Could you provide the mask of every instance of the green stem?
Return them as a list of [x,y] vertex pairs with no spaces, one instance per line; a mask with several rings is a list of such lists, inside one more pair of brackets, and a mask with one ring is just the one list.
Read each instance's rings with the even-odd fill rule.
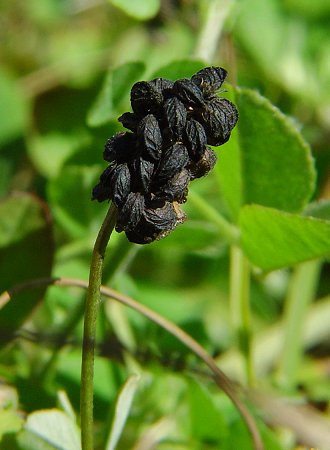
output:
[[302,338],[306,321],[307,313],[310,305],[314,298],[319,278],[321,266],[321,261],[310,261],[297,266],[292,275],[285,306],[284,317],[285,328],[283,344],[282,358],[279,370],[279,380],[289,389],[293,388],[295,384],[303,351],[303,340]]
[[[240,398],[238,386],[232,383],[230,379],[219,368],[213,359],[203,348],[203,347],[184,331],[176,325],[157,313],[129,297],[101,285],[100,291],[102,294],[127,306],[140,313],[167,331],[200,358],[204,361],[206,365],[210,368],[214,376],[214,379],[217,384],[229,397],[237,408],[246,424],[251,434],[253,441],[255,450],[264,450],[263,442],[253,417],[245,405]],[[59,278],[42,278],[22,283],[7,291],[0,295],[0,305],[5,304],[11,299],[14,294],[25,290],[47,285],[70,286],[82,287],[88,290],[88,284],[83,280]]]
[[[68,337],[76,327],[84,314],[85,304],[85,300],[83,296],[67,312],[65,320],[59,327],[55,329],[53,333],[56,337],[57,346],[52,353],[49,360],[45,362],[38,372],[35,376],[38,376],[41,385],[51,371],[58,358],[59,353],[66,342]],[[103,270],[103,279],[107,281],[106,285],[112,285],[118,273],[122,273],[130,262],[139,249],[139,246],[133,246],[127,239],[120,239],[111,256],[111,262],[105,259]],[[74,245],[70,246],[69,245],[64,249],[70,253],[73,248],[74,250]],[[82,243],[80,241],[77,250],[80,251],[82,247]],[[86,249],[88,246],[86,243]]]
[[189,200],[190,204],[192,204],[202,213],[205,218],[215,224],[223,236],[225,236],[230,243],[236,243],[239,238],[239,230],[222,216],[215,208],[211,206],[199,195],[195,192],[189,192]]
[[236,246],[231,246],[230,263],[230,306],[232,322],[237,333],[239,341],[239,347],[245,360],[245,370],[248,383],[252,386],[255,382],[255,378],[253,362],[252,347],[251,343],[252,339],[250,303],[250,267],[248,262],[240,248]]
[[115,225],[117,214],[116,208],[112,205],[109,209],[97,237],[94,247],[92,255],[90,270],[89,282],[85,307],[82,357],[81,378],[80,406],[81,428],[81,440],[82,450],[93,450],[93,388],[94,366],[94,357],[97,313],[100,300],[100,290],[104,257],[107,245],[112,231]]
[[195,56],[209,62],[213,60],[224,25],[226,19],[233,4],[233,0],[208,0],[204,2],[205,8],[204,21],[198,37],[198,40],[196,45]]

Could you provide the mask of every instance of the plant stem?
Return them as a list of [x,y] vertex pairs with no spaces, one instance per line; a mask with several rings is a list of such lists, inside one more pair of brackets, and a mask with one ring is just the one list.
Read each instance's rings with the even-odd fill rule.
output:
[[[101,294],[115,300],[133,309],[160,326],[166,330],[188,348],[208,366],[212,372],[215,382],[225,393],[231,400],[238,410],[247,426],[253,440],[254,450],[264,450],[263,442],[254,419],[246,406],[240,398],[241,389],[233,383],[217,365],[214,360],[199,343],[179,327],[159,314],[129,297],[104,286],[100,286],[100,290]],[[48,285],[69,286],[74,286],[89,289],[88,285],[84,280],[64,278],[43,278],[30,281],[16,286],[0,295],[0,301],[8,302],[14,294],[26,289],[31,289],[40,286]],[[88,447],[82,447],[84,450]]]
[[282,358],[279,371],[279,380],[289,389],[294,388],[303,350],[303,335],[307,313],[309,307],[314,298],[320,273],[321,263],[319,260],[304,263],[297,266],[292,276],[285,307],[284,316],[285,330],[284,334]]
[[115,206],[111,205],[105,218],[97,237],[93,250],[90,269],[89,281],[85,306],[83,343],[82,354],[81,380],[80,403],[81,433],[81,440],[82,450],[93,450],[93,388],[94,366],[94,358],[97,314],[100,301],[100,290],[102,278],[102,273],[104,257],[107,245],[112,231],[115,225],[117,214]]
[[247,380],[249,385],[253,385],[255,381],[255,377],[253,363],[251,339],[252,335],[251,326],[250,299],[250,267],[248,262],[240,248],[236,246],[232,246],[230,256],[230,306],[232,322],[237,333],[241,352],[245,359],[245,369]]
[[204,22],[198,37],[195,52],[195,57],[200,58],[206,61],[210,62],[213,60],[223,28],[226,19],[233,3],[233,0],[208,0],[205,2],[205,13]]
[[203,198],[195,192],[189,192],[189,202],[195,206],[203,215],[207,219],[211,222],[216,225],[222,235],[231,243],[236,243],[239,238],[239,230],[222,216],[218,211],[207,203],[204,198]]

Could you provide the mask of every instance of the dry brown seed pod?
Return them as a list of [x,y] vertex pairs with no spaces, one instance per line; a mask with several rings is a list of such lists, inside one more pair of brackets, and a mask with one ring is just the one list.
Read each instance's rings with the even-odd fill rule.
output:
[[145,208],[140,221],[134,230],[126,232],[126,235],[129,241],[140,244],[152,243],[155,240],[159,240],[167,236],[178,224],[183,222],[186,216],[177,203],[165,202],[164,206],[160,208]]
[[190,172],[191,180],[193,179],[200,178],[208,174],[213,168],[214,167],[217,160],[217,156],[213,150],[209,147],[205,147],[205,150],[201,158],[198,162],[190,164],[187,168]]
[[175,201],[179,203],[183,203],[187,201],[186,200],[188,193],[188,186],[190,179],[190,173],[187,169],[183,169],[175,175],[169,180],[167,182],[160,190],[156,195],[163,199],[171,202]]

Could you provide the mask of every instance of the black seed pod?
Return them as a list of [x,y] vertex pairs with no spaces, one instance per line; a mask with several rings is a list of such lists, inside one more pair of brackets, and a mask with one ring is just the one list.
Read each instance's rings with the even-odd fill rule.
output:
[[156,88],[153,83],[142,81],[134,84],[131,91],[131,103],[133,111],[140,117],[144,116],[151,113],[156,113],[160,110],[163,103],[163,96],[160,90]]
[[112,187],[112,200],[119,209],[125,202],[127,197],[130,192],[131,188],[131,178],[129,170],[127,164],[120,164],[115,168],[111,179]]
[[194,83],[188,79],[180,79],[175,82],[173,87],[173,91],[176,96],[185,104],[189,107],[193,108],[196,107],[203,107],[205,104],[205,100],[202,93],[201,89]]
[[229,100],[216,97],[209,102],[206,109],[202,115],[203,124],[208,138],[208,144],[216,146],[223,144],[230,138],[230,134],[238,119],[238,113],[236,108]]
[[227,141],[238,118],[237,110],[229,100],[217,97],[217,92],[226,78],[227,71],[219,67],[208,67],[198,72],[190,79],[181,79],[174,82],[161,78],[136,83],[131,90],[131,101],[133,112],[126,112],[118,119],[130,132],[118,133],[106,142],[103,156],[110,164],[101,175],[99,183],[93,189],[92,198],[99,201],[111,200],[118,210],[116,230],[125,232],[130,241],[141,244],[149,243],[167,236],[176,226],[185,220],[185,215],[179,206],[187,200],[189,181],[204,176],[214,167],[217,158],[215,152],[207,145],[220,145]]
[[142,153],[145,158],[149,158],[154,161],[158,161],[160,159],[162,147],[162,137],[160,129],[158,123],[157,119],[151,114],[147,114],[140,122],[137,132],[138,137],[142,147]]
[[215,91],[219,90],[223,83],[227,75],[227,71],[220,67],[209,67],[203,69],[199,71],[191,78],[192,82],[196,84],[202,91],[206,97],[212,96],[215,92]]
[[155,183],[163,183],[163,182],[182,170],[189,162],[189,157],[187,149],[184,145],[179,143],[176,143],[164,150],[164,154],[160,162],[159,167],[155,175]]
[[125,233],[128,240],[133,243],[140,244],[148,244],[154,241],[156,239],[151,236],[148,235],[145,228],[144,228],[141,224],[133,230],[129,231]]
[[176,97],[172,97],[165,101],[164,106],[164,110],[165,116],[168,126],[171,131],[171,135],[177,138],[181,138],[186,123],[187,117],[187,111],[183,103]]
[[207,137],[203,126],[197,121],[193,119],[187,121],[185,129],[185,143],[187,147],[190,156],[194,161],[198,161],[201,157],[205,150],[205,147],[207,143]]
[[136,227],[140,220],[143,213],[145,204],[144,197],[141,193],[137,192],[131,192],[128,196],[124,205],[119,211],[117,219],[116,228],[117,232],[124,231],[131,231]]
[[111,138],[107,140],[103,154],[103,157],[105,161],[111,162],[115,161],[119,163],[127,162],[135,156],[136,150],[136,143],[137,139],[135,134],[126,132],[120,132],[115,135]]
[[144,193],[148,193],[151,182],[154,169],[154,163],[150,161],[146,160],[145,161],[142,157],[138,159],[137,159],[135,167],[136,169],[137,182],[137,186],[140,190],[140,191]]
[[167,98],[170,94],[173,87],[174,83],[173,81],[162,78],[158,78],[154,79],[149,82],[158,92],[162,94],[164,98]]
[[102,202],[106,200],[110,200],[112,192],[112,177],[116,166],[114,165],[109,165],[101,175],[100,178],[100,182],[93,188],[92,195],[92,200],[97,200],[98,202]]
[[227,99],[223,98],[216,97],[209,103],[208,107],[209,109],[211,105],[218,110],[218,114],[222,116],[224,127],[228,129],[230,133],[236,124],[238,119],[238,112],[234,104]]
[[136,133],[140,118],[135,114],[130,112],[125,112],[125,113],[121,115],[118,119],[119,123],[120,121],[124,127]]

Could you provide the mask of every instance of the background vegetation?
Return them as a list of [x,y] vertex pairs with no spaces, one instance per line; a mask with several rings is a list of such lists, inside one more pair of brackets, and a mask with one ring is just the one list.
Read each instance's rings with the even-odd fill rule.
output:
[[[185,210],[190,219],[164,240],[146,246],[130,245],[122,234],[113,234],[105,263],[104,283],[154,309],[187,331],[215,357],[222,370],[246,387],[250,406],[260,426],[266,449],[330,448],[329,425],[330,382],[329,377],[330,298],[329,293],[330,213],[330,113],[330,3],[326,0],[134,0],[13,0],[0,3],[0,292],[29,279],[52,276],[87,279],[92,245],[108,206],[90,201],[91,190],[105,166],[101,156],[105,140],[121,128],[116,118],[129,108],[129,91],[134,81],[162,76],[174,79],[190,75],[206,65],[220,65],[229,71],[226,95],[238,105],[241,120],[230,141],[218,150],[217,168],[206,178],[192,184]],[[112,450],[129,415],[116,449],[253,449],[251,440],[237,411],[215,385],[200,361],[166,332],[143,317],[106,299],[100,310],[95,378],[96,448]],[[75,418],[79,411],[80,362],[84,292],[75,288],[54,287],[22,292],[0,308],[0,449],[79,449],[79,434]]]

